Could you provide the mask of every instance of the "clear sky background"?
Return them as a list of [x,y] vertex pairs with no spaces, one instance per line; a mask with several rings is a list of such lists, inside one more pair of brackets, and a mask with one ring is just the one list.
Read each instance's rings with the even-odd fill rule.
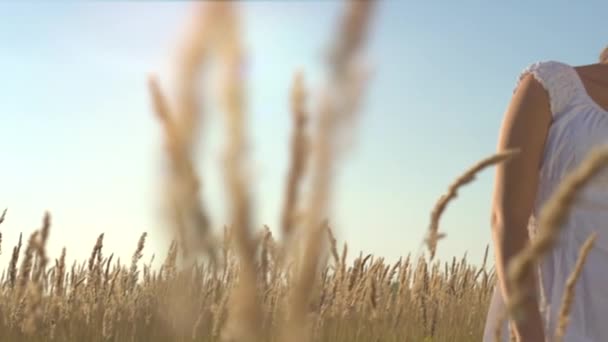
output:
[[[40,226],[45,209],[54,215],[48,252],[55,258],[66,245],[69,258],[86,259],[100,233],[105,232],[104,255],[114,252],[124,260],[131,257],[141,232],[149,232],[145,260],[154,252],[162,260],[167,250],[159,198],[162,133],[151,111],[146,85],[146,74],[156,71],[164,81],[171,73],[173,52],[190,7],[188,3],[166,2],[26,2],[0,2],[0,208],[9,207],[8,219],[0,228],[3,235],[0,268],[5,268],[20,231],[26,235]],[[608,9],[607,1],[568,2],[564,1],[505,2],[491,1],[385,1],[378,6],[366,56],[374,71],[362,111],[355,148],[339,169],[333,205],[333,220],[340,239],[348,241],[350,252],[369,251],[393,261],[401,255],[418,252],[427,226],[431,207],[453,178],[474,162],[494,152],[499,125],[519,72],[533,61],[553,59],[576,65],[595,63],[601,48],[608,44],[605,15]],[[248,81],[248,109],[255,175],[256,224],[277,227],[287,162],[290,125],[289,88],[295,68],[304,70],[309,86],[318,87],[322,74],[322,53],[333,34],[342,2],[247,2],[242,9],[249,60]],[[486,171],[476,183],[464,189],[443,218],[440,228],[449,235],[439,245],[439,258],[446,259],[468,252],[472,261],[480,262],[486,244],[490,243],[489,208],[493,171]],[[218,162],[222,140],[220,118],[214,117],[208,128],[209,138],[201,152],[206,201],[211,209],[216,228],[225,223],[222,183]]]

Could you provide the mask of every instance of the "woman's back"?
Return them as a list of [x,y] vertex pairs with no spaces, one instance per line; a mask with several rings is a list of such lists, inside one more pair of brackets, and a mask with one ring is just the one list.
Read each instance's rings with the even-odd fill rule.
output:
[[[541,313],[544,319],[546,336],[549,341],[554,333],[566,281],[576,262],[581,245],[594,232],[598,232],[598,238],[588,257],[582,273],[575,287],[576,294],[572,308],[565,341],[608,341],[608,324],[604,323],[608,313],[608,272],[604,269],[608,263],[608,171],[595,179],[580,195],[572,208],[557,244],[540,262],[541,302]],[[550,61],[534,63],[523,71],[520,81],[526,74],[532,74],[548,93],[552,118],[545,141],[541,167],[539,173],[536,198],[528,226],[531,236],[537,231],[536,219],[544,204],[564,177],[584,160],[588,152],[599,145],[608,143],[608,65],[598,64],[583,66],[574,68],[564,63]],[[494,292],[483,341],[493,341],[497,318],[504,307],[500,291]],[[502,331],[507,334],[509,329],[505,326]]]

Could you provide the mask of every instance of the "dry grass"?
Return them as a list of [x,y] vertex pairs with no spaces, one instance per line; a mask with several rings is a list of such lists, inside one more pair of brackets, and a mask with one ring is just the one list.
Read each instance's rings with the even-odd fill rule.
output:
[[[248,152],[245,82],[241,68],[244,54],[236,5],[228,2],[198,3],[177,60],[175,89],[166,93],[153,75],[148,82],[155,113],[163,130],[167,171],[164,178],[166,209],[174,239],[160,268],[153,267],[154,258],[142,265],[147,233],[143,233],[128,266],[103,254],[103,233],[97,238],[89,259],[66,266],[66,250],[51,264],[45,250],[51,227],[50,214],[45,215],[41,229],[31,233],[23,253],[21,236],[0,279],[0,341],[294,341],[475,341],[481,337],[489,300],[497,280],[493,271],[487,269],[488,248],[481,267],[470,264],[465,257],[444,263],[434,260],[439,234],[439,220],[448,203],[455,198],[460,187],[473,181],[477,172],[513,157],[513,150],[480,161],[456,180],[432,210],[428,241],[430,259],[405,257],[392,264],[377,256],[361,254],[349,263],[347,243],[341,249],[328,223],[333,184],[345,139],[352,135],[358,106],[364,96],[367,77],[358,63],[375,1],[352,1],[347,4],[328,55],[327,91],[322,94],[318,111],[307,110],[303,73],[296,74],[292,90],[292,122],[291,155],[280,226],[283,239],[275,240],[268,227],[256,232],[251,222],[253,196],[249,193]],[[214,234],[210,215],[205,208],[195,157],[206,116],[197,82],[212,62],[221,69],[220,103],[226,124],[223,177],[225,182],[230,220],[222,235]],[[551,246],[576,192],[608,159],[607,151],[599,152],[564,184],[540,219],[545,231],[515,262],[510,274],[515,280]],[[583,250],[577,267],[568,283],[558,337],[565,329],[575,281],[593,240]],[[311,183],[305,197],[300,195],[300,188],[306,179]],[[0,217],[1,224],[6,216],[6,209]]]

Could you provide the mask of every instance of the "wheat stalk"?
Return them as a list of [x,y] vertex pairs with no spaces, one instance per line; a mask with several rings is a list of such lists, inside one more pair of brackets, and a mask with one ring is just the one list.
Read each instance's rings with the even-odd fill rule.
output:
[[300,185],[303,179],[305,166],[307,159],[307,155],[308,137],[306,131],[306,125],[308,118],[305,107],[306,92],[304,84],[304,75],[299,71],[294,78],[291,92],[292,114],[292,129],[289,171],[288,171],[284,203],[281,219],[281,227],[285,241],[290,241],[291,232],[294,228],[298,193]]
[[192,8],[193,15],[191,24],[186,33],[177,59],[175,105],[171,108],[161,90],[155,77],[151,76],[148,82],[155,113],[164,129],[166,150],[171,173],[166,181],[169,214],[172,218],[175,232],[180,237],[182,251],[188,259],[193,252],[197,253],[200,248],[210,257],[212,262],[216,261],[210,228],[210,220],[200,194],[201,180],[196,171],[194,157],[203,120],[202,107],[198,100],[198,81],[201,76],[208,52],[213,42],[215,31],[215,15],[218,6],[214,4],[201,3]]
[[486,168],[509,160],[518,154],[518,150],[507,150],[484,159],[478,162],[458,177],[456,179],[448,188],[446,194],[442,195],[436,203],[432,211],[428,231],[428,235],[426,239],[426,243],[429,251],[431,260],[435,257],[438,240],[446,236],[443,234],[439,233],[439,221],[449,202],[456,198],[458,194],[458,190],[463,186],[468,184],[475,180],[477,174]]
[[221,101],[225,114],[226,130],[226,143],[224,151],[224,169],[225,185],[227,190],[228,208],[232,222],[233,236],[239,263],[239,279],[230,296],[228,317],[222,333],[222,338],[231,341],[258,341],[261,336],[261,310],[256,286],[258,277],[254,259],[256,245],[251,233],[251,198],[248,181],[247,147],[245,107],[245,86],[243,76],[244,53],[239,30],[239,17],[234,5],[230,3],[219,3],[216,10],[218,30],[216,51],[222,68]]
[[310,341],[308,314],[309,301],[316,283],[323,242],[322,236],[323,228],[322,222],[327,215],[333,169],[333,161],[336,157],[334,149],[336,144],[335,137],[347,120],[351,118],[360,97],[361,81],[353,68],[356,56],[363,44],[368,21],[374,1],[356,1],[347,3],[346,11],[329,59],[331,95],[327,94],[322,98],[316,129],[315,144],[312,157],[311,190],[309,194],[304,226],[306,234],[305,248],[300,267],[289,297],[288,320],[282,336],[286,341]]
[[[5,208],[0,216],[0,223],[1,225],[4,221],[6,216],[7,210],[7,208]],[[0,256],[2,253],[2,232],[0,232]]]
[[556,329],[556,335],[555,333],[556,342],[560,342],[563,340],[567,326],[569,322],[569,316],[570,310],[575,294],[575,285],[582,272],[585,261],[594,244],[597,237],[597,233],[592,233],[582,246],[580,250],[578,259],[572,272],[566,281],[566,285],[562,299],[562,305],[559,314],[558,325]]

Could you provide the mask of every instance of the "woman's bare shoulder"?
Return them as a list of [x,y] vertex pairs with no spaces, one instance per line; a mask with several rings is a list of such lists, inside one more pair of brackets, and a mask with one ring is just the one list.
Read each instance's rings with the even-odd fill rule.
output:
[[590,64],[574,66],[574,69],[587,76],[589,76],[593,78],[601,77],[605,76],[608,77],[608,64],[596,63],[592,64]]

